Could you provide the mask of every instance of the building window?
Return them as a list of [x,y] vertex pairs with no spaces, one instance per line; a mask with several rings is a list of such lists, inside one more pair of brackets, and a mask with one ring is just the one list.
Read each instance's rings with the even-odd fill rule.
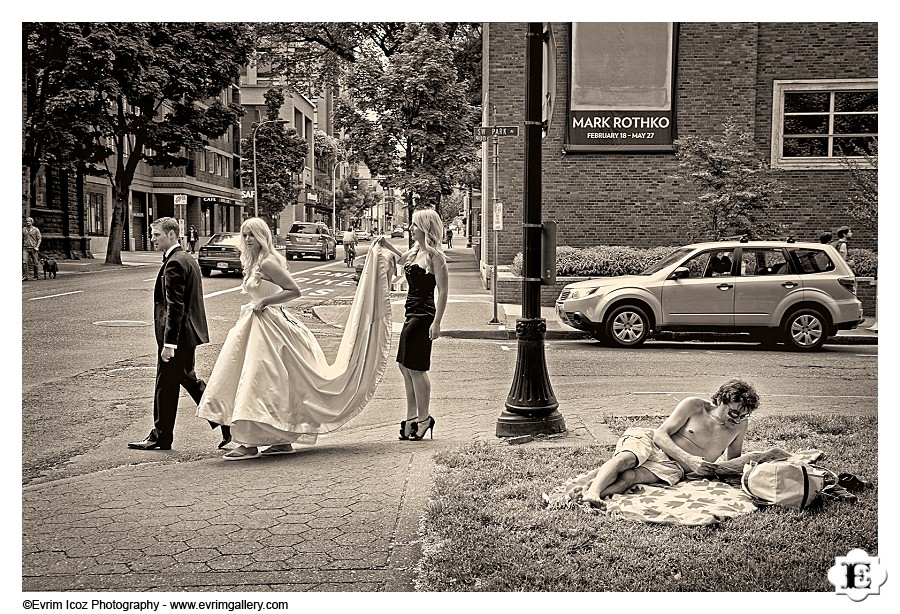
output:
[[222,176],[227,178],[229,175],[227,160],[225,156],[220,156],[221,158],[221,162]]
[[104,195],[97,193],[88,193],[88,197],[86,217],[86,232],[90,235],[105,235],[105,208]]
[[218,154],[214,154],[214,166],[215,164],[214,174],[219,176],[222,174],[221,167],[221,156]]
[[205,155],[207,156],[207,171],[213,174],[215,163],[215,153],[207,151]]
[[862,157],[864,152],[873,153],[878,136],[878,96],[877,79],[857,80],[808,80],[774,81],[773,88],[772,166],[781,168],[812,169],[845,168],[841,157]]
[[206,153],[205,151],[201,151],[199,157],[199,166],[201,171],[206,171],[207,169],[206,158]]

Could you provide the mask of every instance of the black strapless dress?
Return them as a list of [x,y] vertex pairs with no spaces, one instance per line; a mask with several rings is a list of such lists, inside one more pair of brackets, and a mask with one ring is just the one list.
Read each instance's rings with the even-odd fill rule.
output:
[[430,327],[434,320],[436,310],[434,296],[436,277],[415,263],[405,263],[404,270],[408,285],[408,292],[405,308],[405,322],[401,332],[398,346],[397,361],[408,369],[419,371],[429,371],[430,365],[432,342],[429,336]]

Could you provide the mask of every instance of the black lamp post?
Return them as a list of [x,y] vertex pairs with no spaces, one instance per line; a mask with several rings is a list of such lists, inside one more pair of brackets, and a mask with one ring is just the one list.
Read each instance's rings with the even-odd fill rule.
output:
[[518,344],[517,362],[510,391],[503,411],[497,421],[496,434],[499,438],[535,434],[551,434],[565,431],[565,425],[549,380],[545,358],[544,341],[547,321],[541,317],[541,239],[542,235],[541,204],[541,167],[543,23],[529,23],[526,36],[525,145],[525,180],[523,218],[523,281],[522,318],[516,320],[516,332]]

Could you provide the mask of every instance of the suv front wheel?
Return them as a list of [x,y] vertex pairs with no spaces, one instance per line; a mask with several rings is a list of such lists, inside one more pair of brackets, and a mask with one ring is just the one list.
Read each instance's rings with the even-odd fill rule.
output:
[[793,312],[786,318],[782,329],[784,341],[789,348],[798,351],[812,351],[820,349],[824,344],[827,338],[828,324],[826,318],[819,310],[812,308],[803,308]]
[[645,311],[638,306],[629,304],[616,307],[607,315],[603,336],[607,341],[619,347],[636,347],[644,343],[650,333],[650,321]]

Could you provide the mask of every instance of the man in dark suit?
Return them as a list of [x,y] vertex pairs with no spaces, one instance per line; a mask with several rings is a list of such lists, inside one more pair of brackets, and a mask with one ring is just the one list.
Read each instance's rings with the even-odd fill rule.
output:
[[[154,319],[158,356],[153,410],[154,428],[144,440],[127,444],[129,448],[143,450],[171,450],[180,389],[182,385],[195,402],[199,403],[206,384],[196,376],[194,370],[196,346],[209,342],[199,265],[179,245],[179,224],[173,217],[162,217],[151,223],[151,240],[157,249],[164,252],[163,264],[159,272],[154,289]],[[223,439],[230,435],[228,427],[223,427]]]

